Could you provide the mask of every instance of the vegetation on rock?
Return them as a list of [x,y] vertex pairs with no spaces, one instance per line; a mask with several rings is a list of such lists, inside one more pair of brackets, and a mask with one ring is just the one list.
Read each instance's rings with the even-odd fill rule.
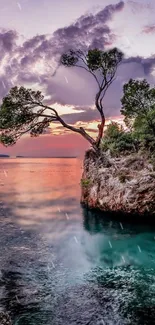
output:
[[139,142],[139,146],[144,148],[147,146],[148,150],[152,153],[155,149],[155,87],[151,87],[145,79],[141,81],[135,80],[130,79],[128,83],[124,85],[123,89],[124,93],[122,100],[121,98],[122,106],[121,112],[125,117],[124,121],[128,127],[129,125],[134,138]]
[[37,136],[44,133],[49,126],[51,122],[59,123],[64,127],[83,136],[98,153],[109,150],[113,156],[125,155],[142,151],[148,154],[151,159],[155,160],[155,87],[151,87],[146,80],[136,80],[130,79],[128,83],[124,84],[123,89],[123,96],[121,100],[121,112],[124,117],[124,122],[127,128],[120,127],[117,123],[113,122],[108,126],[106,131],[104,131],[105,121],[105,117],[103,105],[103,99],[109,87],[114,80],[117,69],[123,58],[122,52],[115,48],[108,51],[103,51],[96,49],[91,49],[86,52],[79,50],[71,50],[61,56],[60,63],[67,67],[76,67],[81,68],[88,72],[95,80],[97,87],[97,92],[95,98],[95,105],[100,115],[101,122],[98,126],[98,134],[96,139],[92,138],[82,127],[76,127],[66,123],[55,109],[47,105],[41,92],[21,87],[13,87],[8,94],[3,100],[0,110],[0,141],[6,146],[15,144],[16,142],[23,134],[28,133],[32,136]]
[[133,137],[131,133],[132,132],[125,132],[122,126],[115,122],[111,122],[113,123],[109,124],[104,134],[103,141],[102,139],[101,146],[102,150],[106,151],[109,150],[110,150],[111,155],[115,156],[119,156],[121,153],[126,154],[124,153],[128,154],[130,152],[135,152],[136,150],[136,142]]
[[110,150],[111,154],[116,155],[124,154],[128,153],[141,151],[149,156],[154,157],[155,151],[155,87],[151,88],[149,84],[145,79],[140,81],[130,79],[129,82],[124,85],[123,89],[124,93],[121,101],[122,105],[121,112],[124,117],[124,122],[127,128],[126,130],[118,124],[113,122],[108,126],[105,132],[103,140],[101,146],[103,150]]
[[90,186],[91,182],[90,179],[83,179],[85,178],[81,179],[81,185],[82,187],[86,187]]

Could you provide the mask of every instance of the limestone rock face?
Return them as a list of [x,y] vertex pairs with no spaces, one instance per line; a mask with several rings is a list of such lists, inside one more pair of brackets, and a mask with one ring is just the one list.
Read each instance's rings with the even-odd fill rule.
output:
[[97,157],[93,149],[86,152],[84,160],[84,169],[81,182],[82,193],[80,202],[85,204],[90,208],[98,208],[101,210],[106,211],[128,213],[146,215],[144,214],[155,215],[155,172],[152,165],[143,157],[137,154],[118,158],[112,158],[106,153]]

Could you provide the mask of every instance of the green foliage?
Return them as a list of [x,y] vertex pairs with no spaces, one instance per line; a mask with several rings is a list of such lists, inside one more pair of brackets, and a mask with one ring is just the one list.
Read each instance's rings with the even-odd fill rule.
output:
[[97,49],[89,50],[87,56],[86,55],[87,64],[90,70],[95,71],[93,70],[101,69],[102,73],[105,74],[112,72],[116,69],[117,66],[121,61],[123,57],[123,54],[116,48],[113,49],[108,51],[102,51]]
[[44,132],[45,129],[49,124],[48,118],[41,118],[42,116],[43,109],[37,109],[41,104],[44,97],[42,96],[41,92],[37,91],[33,91],[30,89],[26,89],[23,87],[17,88],[19,87],[15,87],[10,90],[8,95],[3,99],[2,104],[0,110],[0,129],[1,133],[0,137],[0,141],[6,146],[15,144],[16,142],[24,133],[29,132],[34,136],[38,135]]
[[130,151],[135,151],[135,142],[133,137],[131,133],[129,132],[125,132],[122,126],[115,122],[112,122],[112,123],[108,125],[107,130],[106,130],[102,141],[101,148],[105,151],[110,150],[111,154],[116,156],[120,154],[121,153],[126,153]]
[[80,55],[83,53],[80,51],[76,51],[76,52],[72,50],[69,50],[68,53],[65,53],[61,56],[60,63],[65,66],[70,67],[75,66],[78,61],[79,54]]
[[[146,152],[148,156],[155,157],[155,87],[151,87],[146,80],[135,80],[131,79],[123,87],[123,96],[121,100],[122,105],[121,112],[124,117],[124,121],[129,131],[126,131],[116,123],[113,122],[108,126],[100,145],[103,151],[110,150],[111,154],[117,156],[121,154],[126,154],[140,150]],[[18,139],[24,134],[29,132],[31,136],[37,136],[44,133],[50,122],[57,121],[67,128],[76,132],[78,129],[66,124],[53,108],[43,105],[43,101],[44,97],[40,91],[35,91],[21,87],[13,87],[8,94],[3,100],[0,110],[0,142],[6,146],[15,144]],[[122,52],[115,48],[108,51],[103,51],[96,49],[89,49],[86,54],[80,50],[75,51],[71,50],[61,56],[61,62],[64,66],[71,67],[80,67],[91,73],[97,82],[98,86],[98,92],[95,98],[95,104],[102,117],[104,116],[102,101],[107,90],[113,80],[118,66],[123,58]],[[91,144],[96,142],[80,127],[78,132],[84,136]],[[82,180],[82,186],[89,186],[89,180]]]
[[87,188],[89,187],[91,183],[90,179],[81,179],[81,186]]
[[[67,124],[59,115],[55,109],[43,104],[43,100],[44,98],[40,91],[35,91],[21,87],[15,87],[10,90],[8,95],[4,98],[0,110],[0,141],[5,145],[12,145],[23,135],[28,132],[32,136],[37,136],[44,133],[50,122],[58,122],[65,127],[80,134],[86,139],[97,149],[99,145],[100,141],[95,144],[95,140],[87,134],[87,132],[81,128],[77,128]],[[107,90],[114,78],[117,68],[123,57],[123,53],[115,48],[106,52],[97,49],[89,50],[85,53],[80,50],[71,50],[61,56],[60,63],[68,67],[75,67],[75,66],[83,68],[91,74],[95,79],[98,85],[98,92],[95,98],[95,104],[102,117],[104,116],[102,108],[102,100]]]
[[[8,94],[3,100],[0,110],[0,140],[5,146],[15,144],[18,139],[24,134],[28,132],[32,136],[37,136],[44,133],[50,122],[56,121],[60,123],[65,127],[80,134],[92,144],[97,151],[100,141],[96,144],[94,139],[88,135],[86,131],[81,128],[76,128],[66,123],[59,115],[56,110],[43,104],[43,100],[44,98],[40,91],[34,91],[30,89],[26,89],[23,87],[13,87]],[[89,50],[85,53],[80,50],[71,50],[61,56],[60,63],[68,67],[75,67],[75,66],[83,68],[91,74],[95,79],[98,85],[98,92],[95,98],[95,104],[102,117],[104,116],[102,108],[102,100],[107,90],[114,78],[117,68],[123,57],[122,52],[115,48],[106,52],[97,49]]]
[[0,136],[0,142],[6,146],[10,146],[15,144],[16,142],[14,137],[10,135],[7,135],[7,133],[2,132]]
[[79,64],[86,68],[88,68],[88,71],[92,71],[93,72],[99,70],[102,74],[104,76],[109,74],[112,75],[116,72],[116,69],[118,65],[122,60],[123,56],[123,53],[116,48],[115,48],[108,51],[102,51],[97,49],[93,49],[89,50],[86,54],[83,52],[79,50],[76,51],[70,50],[66,53],[61,56],[61,58],[60,62],[65,66],[71,67],[76,65],[79,66]]
[[93,71],[99,69],[102,65],[102,52],[100,50],[96,49],[92,50],[89,50],[86,57],[87,64],[89,69]]
[[121,126],[116,122],[111,122],[108,126],[105,132],[104,139],[117,139],[120,134],[122,134],[123,129],[122,126]]
[[149,84],[145,79],[141,81],[135,80],[130,79],[128,83],[123,86],[124,94],[121,100],[122,106],[121,113],[125,116],[124,120],[127,126],[130,126],[134,137],[138,140],[142,148],[145,148],[151,152],[155,151],[155,87],[151,88]]
[[150,85],[148,83],[145,79],[141,81],[137,80],[130,79],[128,83],[127,83],[123,86],[123,90],[124,94],[121,100],[122,105],[121,112],[125,117],[131,118],[135,118],[140,115],[144,115],[144,117],[149,108],[150,109],[153,104],[154,107],[154,99],[152,102],[152,95],[155,94],[154,90],[150,89]]
[[140,141],[141,145],[142,148],[146,148],[151,152],[153,152],[155,149],[155,108],[154,110],[152,109],[153,110],[148,111],[146,115],[147,116],[140,115],[136,117],[134,122],[133,125],[133,133],[136,138]]

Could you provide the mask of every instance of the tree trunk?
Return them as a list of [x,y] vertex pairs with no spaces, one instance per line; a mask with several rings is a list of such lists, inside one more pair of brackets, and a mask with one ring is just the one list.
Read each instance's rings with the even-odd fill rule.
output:
[[85,130],[81,127],[80,128],[80,132],[79,133],[92,145],[93,149],[97,152],[99,152],[99,147],[96,142],[96,140],[95,140],[87,134]]
[[105,118],[103,115],[101,122],[101,124],[98,124],[98,135],[96,141],[96,146],[99,147],[100,145],[101,140],[103,135],[103,132],[105,124]]
[[99,91],[96,95],[95,102],[96,107],[99,112],[101,116],[101,122],[102,123],[98,124],[98,135],[95,142],[96,142],[96,145],[98,149],[100,145],[100,144],[103,134],[103,132],[105,124],[105,117],[103,112],[102,99],[100,99],[100,97],[102,93],[102,89],[101,87]]

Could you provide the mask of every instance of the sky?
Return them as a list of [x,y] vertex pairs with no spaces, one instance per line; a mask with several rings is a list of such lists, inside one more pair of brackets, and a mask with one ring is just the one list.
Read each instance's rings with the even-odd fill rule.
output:
[[[154,43],[155,29],[155,0],[126,0],[122,1],[116,0],[56,0],[0,0],[0,101],[9,92],[10,88],[16,85],[42,91],[45,99],[51,107],[56,108],[59,114],[71,125],[85,127],[91,135],[95,137],[99,116],[94,106],[94,100],[97,87],[92,77],[82,69],[58,67],[59,56],[70,48],[81,48],[85,45],[106,50],[117,47],[124,52],[125,60],[118,70],[116,79],[109,89],[104,99],[104,108],[108,124],[112,119],[121,122],[120,114],[122,90],[123,84],[131,78],[138,79],[146,78],[153,86],[155,82],[155,47]],[[74,134],[58,125],[52,124],[50,130],[45,134],[36,139],[32,139],[27,135],[17,142],[15,146],[7,148],[0,145],[0,153],[7,153],[11,155],[39,156],[56,156],[81,155],[89,145],[80,135]],[[57,72],[53,75],[55,68]]]

